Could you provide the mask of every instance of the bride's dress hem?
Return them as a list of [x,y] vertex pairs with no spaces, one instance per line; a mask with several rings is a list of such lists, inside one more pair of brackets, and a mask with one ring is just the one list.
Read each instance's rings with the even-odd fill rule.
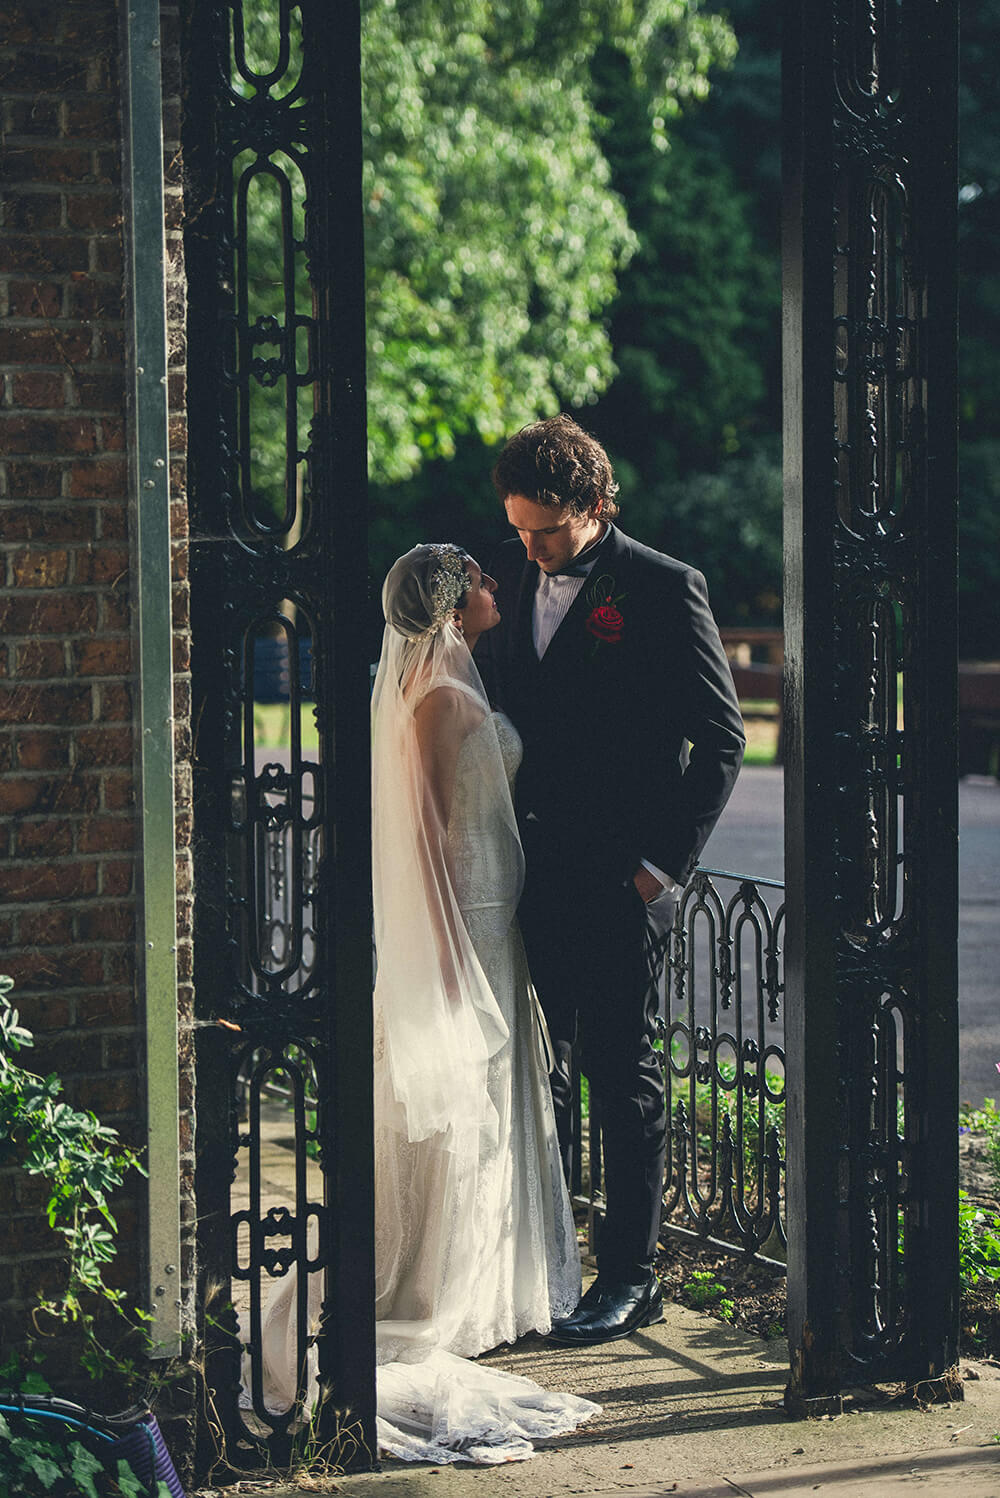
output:
[[380,1452],[400,1460],[414,1462],[494,1464],[528,1459],[535,1454],[533,1443],[566,1435],[601,1411],[600,1405],[573,1394],[543,1389],[533,1380],[463,1358],[439,1349],[417,1364],[391,1363],[378,1370],[378,1440]]

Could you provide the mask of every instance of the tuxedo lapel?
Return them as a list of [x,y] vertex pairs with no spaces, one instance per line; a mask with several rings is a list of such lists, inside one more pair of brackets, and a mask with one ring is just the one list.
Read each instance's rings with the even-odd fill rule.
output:
[[540,664],[545,669],[565,669],[570,662],[586,655],[595,642],[587,630],[585,621],[595,606],[595,589],[602,578],[608,580],[608,589],[615,598],[623,592],[621,582],[626,551],[620,532],[611,526],[611,534],[601,549],[601,555],[586,578],[552,638]]
[[521,571],[515,610],[514,626],[509,635],[511,664],[517,672],[537,667],[538,661],[533,642],[533,609],[538,570],[536,563],[525,561]]

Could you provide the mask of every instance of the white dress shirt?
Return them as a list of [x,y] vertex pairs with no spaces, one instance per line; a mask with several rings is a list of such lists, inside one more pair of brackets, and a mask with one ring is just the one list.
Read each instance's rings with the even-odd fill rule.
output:
[[563,619],[586,581],[588,577],[557,574],[550,575],[540,571],[535,592],[533,619],[533,641],[538,659],[542,658]]

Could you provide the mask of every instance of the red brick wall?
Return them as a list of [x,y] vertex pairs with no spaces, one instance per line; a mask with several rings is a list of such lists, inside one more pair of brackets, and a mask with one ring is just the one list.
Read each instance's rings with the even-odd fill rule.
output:
[[[142,1011],[136,987],[137,842],[132,614],[123,310],[118,12],[115,0],[7,0],[0,15],[0,566],[0,969],[16,979],[16,1004],[39,1041],[31,1065],[60,1072],[72,1102],[93,1109],[132,1142],[142,1143]],[[39,1224],[36,1186],[9,1170],[0,1174],[0,1338],[17,1337],[45,1261],[58,1256],[58,1245]],[[185,583],[177,583],[177,698],[181,837],[189,839],[188,703]],[[118,1213],[122,1240],[117,1276],[138,1293],[144,1188],[136,1181]],[[176,574],[184,578],[183,420],[174,421]],[[183,1001],[190,1008],[189,873],[185,855],[180,867]],[[174,322],[184,313],[177,187],[170,194]],[[165,33],[171,158],[179,135],[170,30]],[[172,401],[183,410],[183,342],[173,337]],[[173,7],[164,7],[166,26],[174,26]]]

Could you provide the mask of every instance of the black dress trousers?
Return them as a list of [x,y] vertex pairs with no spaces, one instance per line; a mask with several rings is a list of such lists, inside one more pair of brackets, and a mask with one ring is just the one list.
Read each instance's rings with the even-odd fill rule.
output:
[[555,829],[533,819],[522,824],[527,872],[519,917],[530,969],[549,1027],[557,1062],[551,1081],[561,1153],[568,1181],[573,1167],[572,1106],[572,1049],[577,1044],[580,1069],[588,1080],[591,1098],[601,1106],[606,1214],[599,1234],[598,1261],[602,1276],[637,1283],[646,1278],[655,1258],[659,1228],[666,1131],[661,1055],[654,1049],[658,997],[646,954],[646,911],[634,885],[586,871],[566,859],[566,842]]

